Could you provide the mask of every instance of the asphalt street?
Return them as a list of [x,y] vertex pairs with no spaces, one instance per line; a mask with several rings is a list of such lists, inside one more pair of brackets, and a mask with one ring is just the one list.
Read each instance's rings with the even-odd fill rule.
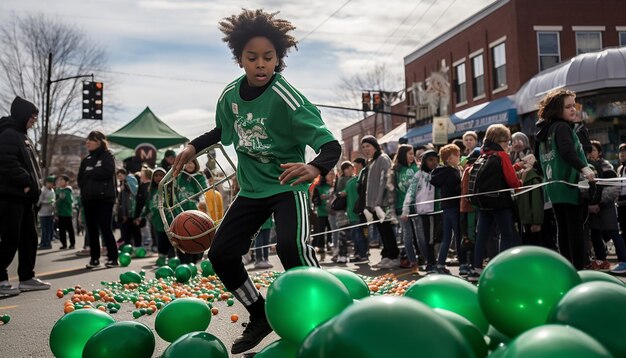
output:
[[[63,316],[64,301],[70,296],[68,295],[60,299],[55,296],[57,289],[69,288],[78,285],[89,291],[103,287],[100,281],[118,281],[121,273],[131,270],[145,270],[147,279],[154,278],[154,265],[157,257],[134,258],[128,267],[85,269],[89,257],[75,255],[77,250],[59,250],[60,244],[55,242],[52,250],[39,251],[37,257],[36,276],[52,284],[52,288],[46,291],[24,292],[17,296],[0,299],[0,315],[7,314],[11,316],[10,322],[5,325],[0,324],[0,357],[53,357],[49,343],[50,332],[56,321]],[[229,308],[225,302],[221,301],[214,304],[220,312],[213,317],[207,331],[219,338],[229,350],[234,340],[243,330],[242,323],[247,321],[248,315],[242,305],[237,302]],[[330,261],[330,255],[326,255],[326,261],[322,262],[322,268],[338,267],[345,268],[367,276],[378,276],[392,271],[408,280],[419,278],[405,270],[371,270],[368,265],[336,265]],[[154,329],[155,314],[150,316],[146,315],[136,319],[152,329],[156,339],[156,347],[153,356],[158,358],[170,344],[160,338]],[[121,311],[111,315],[116,321],[133,321],[132,311],[136,309],[132,303],[122,303]],[[17,255],[9,269],[10,282],[15,285],[17,284]],[[254,350],[258,350],[280,338],[273,332]],[[270,262],[275,266],[271,270],[281,272],[283,269],[276,255],[270,255]],[[380,249],[372,249],[370,258],[372,263],[378,262]],[[238,314],[240,318],[237,323],[232,323],[230,319],[232,313]],[[77,247],[82,246],[83,238],[77,237]],[[258,272],[251,266],[247,266],[251,273]],[[233,355],[233,357],[243,357],[243,355]],[[267,292],[264,287],[261,292]]]

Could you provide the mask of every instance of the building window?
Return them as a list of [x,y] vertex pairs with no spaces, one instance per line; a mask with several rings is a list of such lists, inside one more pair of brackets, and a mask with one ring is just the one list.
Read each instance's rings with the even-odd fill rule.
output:
[[507,86],[506,71],[506,56],[505,43],[500,43],[502,44],[497,45],[492,48],[493,66],[493,89],[496,89]]
[[474,98],[484,95],[485,91],[484,84],[484,75],[483,58],[483,54],[476,56],[472,58],[472,70],[473,74],[472,84],[473,94]]
[[619,32],[619,46],[626,46],[626,32]]
[[537,35],[539,59],[539,70],[541,71],[551,67],[559,63],[561,59],[560,60],[560,55],[559,32],[538,32]]
[[576,32],[576,42],[577,54],[581,54],[585,53],[598,51],[602,49],[601,32],[597,31],[591,32]]
[[457,104],[466,102],[467,100],[466,85],[466,81],[465,64],[461,63],[455,67],[456,81],[455,91],[456,95],[456,102]]

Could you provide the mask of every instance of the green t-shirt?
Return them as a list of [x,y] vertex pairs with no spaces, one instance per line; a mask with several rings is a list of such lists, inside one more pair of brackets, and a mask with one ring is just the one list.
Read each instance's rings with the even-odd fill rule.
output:
[[320,204],[316,205],[317,212],[317,216],[320,217],[328,217],[328,210],[327,206],[328,202],[328,197],[327,199],[323,199],[322,200],[321,195],[328,195],[329,192],[331,188],[331,186],[326,183],[324,183],[319,185],[314,189],[319,193],[320,197],[319,203]]
[[73,213],[72,206],[73,208],[73,192],[70,186],[63,188],[59,188],[55,190],[56,194],[56,215],[60,217],[71,217]]
[[[207,186],[206,178],[203,174],[199,172],[192,174],[183,171],[176,179],[178,187],[177,196],[179,200],[183,200],[185,198],[190,198],[194,195],[204,190]],[[197,210],[197,204],[202,196],[203,195],[199,195],[185,202],[182,206],[183,210]]]
[[359,223],[359,215],[354,212],[354,208],[359,196],[357,188],[358,180],[357,176],[352,176],[346,184],[345,190],[346,194],[346,212],[348,216],[350,223]]
[[396,172],[395,181],[396,179],[395,188],[396,196],[395,200],[397,212],[401,213],[405,197],[409,187],[411,180],[417,171],[417,166],[414,162],[409,166],[401,166]]
[[323,122],[319,110],[285,80],[281,74],[276,74],[270,86],[258,97],[250,101],[243,100],[239,94],[241,83],[246,79],[245,75],[232,82],[224,89],[217,103],[216,116],[216,127],[222,128],[221,141],[224,145],[234,144],[238,156],[237,175],[241,190],[238,195],[250,198],[262,198],[288,191],[306,191],[309,183],[302,183],[295,186],[281,185],[278,179],[283,171],[279,164],[304,162],[306,144],[318,152],[323,144],[336,140]]

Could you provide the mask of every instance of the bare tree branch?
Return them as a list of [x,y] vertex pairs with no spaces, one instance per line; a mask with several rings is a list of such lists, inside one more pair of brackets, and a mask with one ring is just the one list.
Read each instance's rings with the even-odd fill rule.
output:
[[[9,112],[11,102],[17,95],[35,103],[39,108],[43,120],[45,108],[45,97],[48,66],[48,54],[52,52],[52,80],[81,75],[90,74],[86,69],[95,68],[106,68],[106,58],[104,50],[92,42],[77,27],[40,13],[36,13],[18,17],[14,17],[12,21],[0,24],[0,61],[0,109],[4,114]],[[75,132],[83,130],[93,123],[81,120],[82,106],[82,78],[54,82],[51,86],[49,134],[55,134],[49,138],[47,163],[49,163],[56,144],[56,139],[60,133]],[[33,138],[37,144],[37,151],[41,149],[43,122],[41,119],[34,128]]]

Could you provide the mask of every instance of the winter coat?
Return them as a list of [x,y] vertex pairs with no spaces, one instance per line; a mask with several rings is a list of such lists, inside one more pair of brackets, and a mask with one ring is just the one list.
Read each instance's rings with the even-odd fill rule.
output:
[[91,152],[81,161],[77,180],[81,191],[81,199],[83,202],[102,201],[100,202],[114,203],[116,198],[115,160],[113,154],[109,151],[101,147]]
[[386,185],[387,174],[391,167],[391,160],[387,154],[380,152],[378,156],[368,162],[368,169],[366,189],[365,207],[372,213],[373,209],[378,206],[385,209],[388,204],[388,193]]
[[[515,201],[519,215],[521,224],[526,225],[539,225],[543,224],[544,212],[544,200],[542,188],[537,188],[529,192],[524,193],[518,196]],[[534,169],[526,170],[522,173],[522,181],[523,186],[535,185],[543,182],[543,180]]]
[[[431,184],[440,189],[441,198],[458,197],[461,193],[461,183],[460,172],[458,168],[446,165],[437,167],[433,170],[430,181]],[[441,208],[455,208],[460,206],[460,198],[444,200],[441,203]]]
[[[41,179],[41,173],[33,143],[28,137],[26,125],[32,115],[38,113],[37,107],[27,101],[17,97],[11,107],[11,116],[0,118],[0,198],[4,200],[35,204],[38,200],[40,195]],[[28,192],[24,192],[24,188],[29,188]]]
[[[602,189],[601,200],[599,204],[601,210],[596,214],[590,215],[591,221],[591,229],[604,230],[618,230],[618,224],[616,202],[619,196],[620,190],[620,186],[603,186]],[[603,177],[607,178],[616,177],[615,172],[611,170],[603,172]],[[612,176],[608,173],[614,174]]]

